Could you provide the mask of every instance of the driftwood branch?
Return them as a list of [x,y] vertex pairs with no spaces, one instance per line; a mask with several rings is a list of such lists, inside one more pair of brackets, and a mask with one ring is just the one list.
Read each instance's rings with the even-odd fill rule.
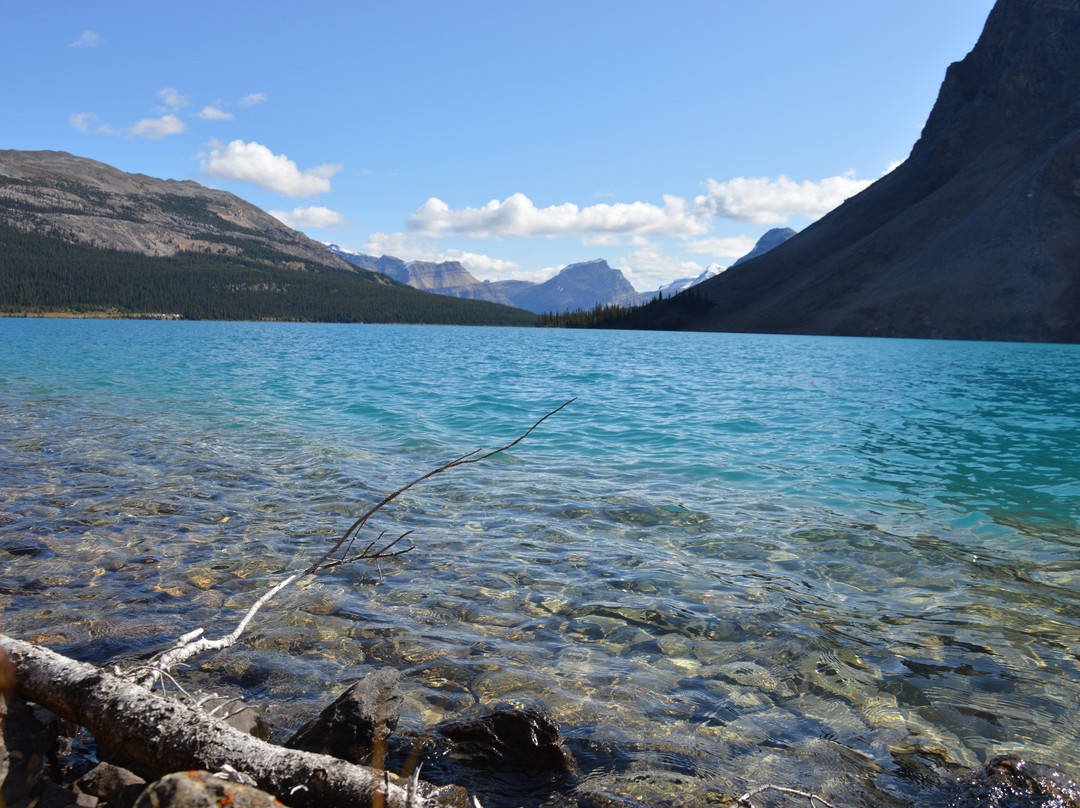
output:
[[[217,639],[203,638],[204,629],[200,628],[181,637],[173,646],[127,674],[131,677],[142,675],[139,684],[150,689],[174,667],[202,653],[224,649],[234,645],[255,615],[271,598],[298,579],[328,569],[364,560],[376,560],[403,555],[414,547],[398,548],[399,543],[414,531],[408,530],[383,546],[377,547],[386,533],[382,533],[360,550],[354,552],[353,547],[360,532],[373,515],[407,491],[425,480],[462,465],[476,463],[508,450],[524,440],[545,421],[577,399],[573,398],[541,417],[526,431],[514,440],[492,451],[474,450],[442,465],[413,480],[385,497],[358,518],[352,524],[323,555],[303,571],[294,573],[271,588],[254,603],[232,632]],[[117,675],[125,675],[114,668]]]
[[754,808],[751,798],[766,791],[774,791],[807,799],[810,803],[811,808],[815,808],[819,804],[828,808],[836,808],[817,794],[769,784],[757,787],[745,793],[736,800],[736,804],[748,808]]
[[444,472],[462,465],[476,463],[508,450],[525,439],[542,423],[572,403],[577,398],[573,398],[548,413],[538,420],[525,432],[513,441],[494,450],[481,454],[482,449],[475,450],[459,457],[415,479],[388,495],[362,515],[351,525],[325,554],[305,570],[303,574],[312,574],[335,564],[329,563],[348,541],[346,555],[356,535],[376,512],[419,483]]
[[462,806],[467,798],[463,790],[453,786],[438,788],[428,783],[399,778],[385,771],[354,765],[330,756],[297,751],[269,744],[228,726],[199,709],[159,695],[97,667],[69,659],[50,650],[0,635],[0,652],[14,666],[18,694],[89,730],[97,741],[141,761],[162,773],[195,769],[232,770],[253,780],[258,787],[294,808],[333,806],[340,808],[369,808],[376,804],[391,808],[415,808],[419,806]]

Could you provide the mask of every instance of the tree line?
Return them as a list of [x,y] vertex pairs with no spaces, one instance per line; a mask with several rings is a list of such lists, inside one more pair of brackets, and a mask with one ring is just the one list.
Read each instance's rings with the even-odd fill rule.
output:
[[361,322],[523,326],[533,324],[536,315],[506,306],[425,293],[363,269],[351,272],[309,263],[306,269],[296,269],[297,258],[260,245],[244,244],[242,254],[229,256],[186,251],[170,257],[154,257],[70,242],[0,223],[0,312],[9,314],[58,312],[115,312],[123,315],[176,314],[186,319],[229,320],[288,320],[322,322]]
[[699,315],[712,307],[713,303],[703,296],[696,287],[691,287],[665,299],[661,293],[651,301],[640,306],[629,307],[616,304],[597,304],[591,309],[582,309],[560,313],[545,313],[537,316],[536,325],[541,327],[564,328],[631,329],[678,329],[687,318]]

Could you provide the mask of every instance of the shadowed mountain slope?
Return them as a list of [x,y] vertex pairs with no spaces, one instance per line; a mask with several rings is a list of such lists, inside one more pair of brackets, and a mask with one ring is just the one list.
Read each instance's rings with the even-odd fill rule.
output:
[[934,108],[907,162],[777,248],[699,285],[694,301],[671,300],[634,313],[622,323],[627,327],[810,334],[1080,342],[1080,0],[998,0],[978,42],[967,58],[949,67]]

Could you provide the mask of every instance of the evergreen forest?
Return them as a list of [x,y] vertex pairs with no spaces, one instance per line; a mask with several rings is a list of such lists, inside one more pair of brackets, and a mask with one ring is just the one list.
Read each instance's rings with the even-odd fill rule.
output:
[[427,293],[366,270],[351,272],[310,264],[298,269],[295,257],[243,241],[240,255],[185,252],[165,258],[77,244],[0,223],[0,314],[68,313],[78,315],[105,313],[115,316],[175,315],[185,319],[214,320],[261,320],[526,326],[535,324],[536,315],[506,306]]

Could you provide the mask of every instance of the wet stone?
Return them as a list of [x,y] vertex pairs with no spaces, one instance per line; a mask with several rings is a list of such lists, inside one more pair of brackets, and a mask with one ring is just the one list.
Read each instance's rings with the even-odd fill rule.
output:
[[570,759],[560,742],[560,728],[554,720],[537,710],[519,710],[503,708],[484,716],[446,721],[436,726],[433,732],[452,743],[454,756],[467,760],[472,766],[513,771],[563,773],[569,771]]
[[684,635],[667,633],[661,636],[657,640],[657,644],[661,652],[666,656],[670,658],[690,658],[694,656],[695,652],[695,643]]
[[993,758],[988,764],[958,779],[955,786],[956,797],[950,804],[951,808],[1080,808],[1080,785],[1069,776],[1054,767],[1027,760],[1017,754],[1005,754]]
[[0,542],[0,552],[19,558],[47,559],[55,556],[52,550],[43,542],[30,539],[18,539]]
[[286,745],[292,748],[330,755],[355,763],[369,763],[375,749],[385,749],[389,736],[397,727],[403,704],[403,698],[400,687],[401,676],[395,669],[386,667],[373,671],[354,684],[313,720],[304,725],[289,740]]
[[759,664],[752,662],[745,661],[719,665],[716,670],[717,675],[737,684],[754,688],[769,694],[784,696],[794,695],[793,689],[786,683],[778,679],[770,672]]

